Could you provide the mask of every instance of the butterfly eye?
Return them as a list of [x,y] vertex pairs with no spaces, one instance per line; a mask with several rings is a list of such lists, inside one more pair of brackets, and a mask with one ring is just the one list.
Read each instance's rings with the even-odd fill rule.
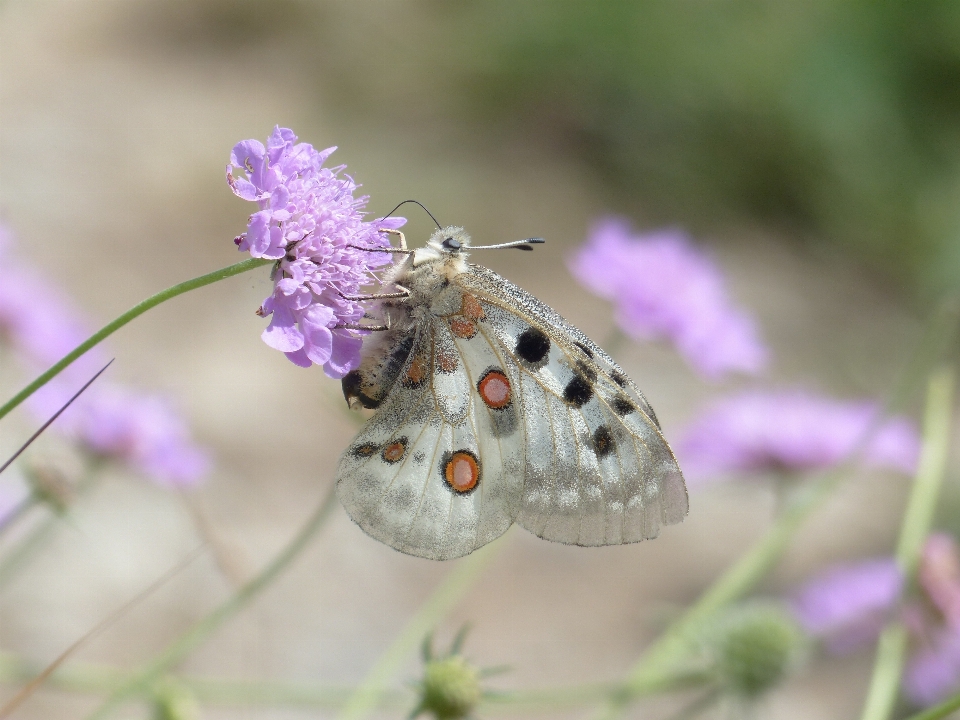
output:
[[448,237],[443,240],[442,245],[443,248],[448,250],[457,251],[461,250],[461,243],[457,240],[452,237]]

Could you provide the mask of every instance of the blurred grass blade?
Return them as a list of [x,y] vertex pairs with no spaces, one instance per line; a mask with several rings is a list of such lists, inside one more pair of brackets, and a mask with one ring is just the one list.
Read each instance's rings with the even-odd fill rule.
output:
[[910,716],[905,720],[941,720],[949,716],[960,708],[960,693],[938,705]]
[[89,380],[51,417],[0,467],[0,474],[21,455],[20,454],[36,440],[67,408],[108,368],[115,361],[112,359]]
[[[955,379],[952,367],[938,370],[930,379],[924,416],[923,442],[918,469],[904,517],[896,555],[897,563],[904,579],[904,588],[910,587],[914,579],[922,550],[933,519],[948,460]],[[864,706],[862,720],[887,720],[890,716],[897,698],[908,637],[902,622],[897,619],[883,631],[878,644],[873,673]]]
[[29,698],[58,667],[82,646],[108,628],[129,611],[185,568],[199,556],[204,547],[201,545],[175,566],[98,624],[70,646],[38,675],[29,682],[9,701],[0,710],[0,720],[9,717],[25,700]]
[[379,658],[364,680],[347,702],[339,716],[340,720],[359,720],[366,717],[377,707],[388,682],[396,675],[403,663],[417,648],[423,639],[476,582],[490,562],[510,542],[507,534],[498,541],[488,544],[459,561],[406,625],[398,636]]
[[148,689],[167,671],[186,657],[215,631],[256,597],[289,566],[330,518],[337,504],[335,486],[331,486],[314,512],[293,538],[261,572],[177,638],[159,655],[114,692],[89,716],[90,720],[107,717],[123,701]]

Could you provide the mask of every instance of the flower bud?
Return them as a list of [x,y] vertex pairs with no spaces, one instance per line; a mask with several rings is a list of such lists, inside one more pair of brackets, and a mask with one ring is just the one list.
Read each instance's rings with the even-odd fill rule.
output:
[[732,693],[744,698],[755,698],[776,686],[798,664],[804,644],[803,634],[796,621],[784,608],[774,604],[751,604],[730,610],[711,630],[707,643],[707,652],[711,656],[715,670],[722,684]]
[[157,690],[154,700],[153,720],[200,720],[201,716],[199,704],[189,690],[181,685],[173,683],[166,683]]
[[440,659],[433,659],[426,663],[423,681],[420,686],[421,700],[415,715],[429,713],[439,720],[455,720],[469,716],[481,699],[480,677],[477,669],[468,664],[461,655],[453,655]]

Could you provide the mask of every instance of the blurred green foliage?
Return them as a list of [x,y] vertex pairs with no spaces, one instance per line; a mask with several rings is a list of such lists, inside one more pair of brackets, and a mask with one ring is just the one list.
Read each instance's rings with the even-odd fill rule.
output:
[[157,0],[137,42],[162,43],[177,53],[258,49],[267,58],[309,70],[319,102],[359,118],[435,137],[456,135],[481,150],[485,143],[530,144],[571,156],[592,166],[614,210],[635,215],[643,225],[680,224],[700,233],[745,223],[772,226],[800,239],[845,249],[881,276],[922,299],[960,285],[960,3],[949,0],[879,3],[856,0],[760,1],[736,0],[486,0],[385,3],[368,0],[207,0],[203,3]]
[[870,267],[926,296],[960,284],[960,3],[926,0],[904,4],[824,0],[805,2],[721,2],[702,0],[511,2],[507,0],[478,0],[456,20],[471,29],[463,53],[484,55],[484,62],[463,62],[470,69],[471,89],[485,118],[559,141],[601,170],[612,185],[639,194],[647,221],[682,223],[708,229],[712,218],[772,222],[789,227],[795,235],[830,241],[858,254]]

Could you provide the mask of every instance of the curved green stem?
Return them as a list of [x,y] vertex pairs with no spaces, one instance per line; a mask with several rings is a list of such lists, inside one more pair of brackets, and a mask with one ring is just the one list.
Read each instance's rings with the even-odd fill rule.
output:
[[244,272],[273,263],[272,259],[249,259],[176,285],[162,291],[143,301],[102,328],[29,384],[9,401],[0,408],[0,420],[6,415],[24,401],[28,397],[89,350],[117,330],[148,310],[176,296]]
[[[931,377],[928,388],[923,431],[923,445],[917,473],[904,517],[896,554],[897,563],[904,579],[904,586],[908,587],[913,581],[921,552],[933,519],[946,468],[950,443],[950,430],[954,391],[954,374],[952,369],[942,369]],[[883,631],[878,644],[873,672],[862,715],[862,720],[885,720],[890,717],[897,697],[908,638],[905,627],[900,621],[894,621]]]
[[909,716],[906,720],[940,720],[947,717],[960,708],[960,693],[938,705],[913,715]]
[[178,663],[203,642],[226,621],[244,607],[272,582],[300,553],[317,532],[325,525],[337,504],[334,488],[331,488],[314,513],[291,541],[262,571],[219,606],[202,618],[172,643],[157,657],[142,670],[110,694],[106,701],[89,716],[89,720],[104,718],[121,703],[131,697],[145,692],[172,667]]

